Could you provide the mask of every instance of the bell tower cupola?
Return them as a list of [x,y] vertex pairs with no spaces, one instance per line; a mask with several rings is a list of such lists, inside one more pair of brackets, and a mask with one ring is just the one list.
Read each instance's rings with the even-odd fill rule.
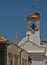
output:
[[39,31],[40,29],[40,14],[37,12],[33,12],[31,15],[27,16],[27,31],[30,31],[34,33],[35,31]]

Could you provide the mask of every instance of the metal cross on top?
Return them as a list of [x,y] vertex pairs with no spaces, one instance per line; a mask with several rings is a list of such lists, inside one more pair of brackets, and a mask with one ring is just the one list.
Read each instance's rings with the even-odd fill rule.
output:
[[29,41],[29,36],[31,35],[27,34],[28,38]]
[[35,30],[36,25],[33,23],[30,27]]

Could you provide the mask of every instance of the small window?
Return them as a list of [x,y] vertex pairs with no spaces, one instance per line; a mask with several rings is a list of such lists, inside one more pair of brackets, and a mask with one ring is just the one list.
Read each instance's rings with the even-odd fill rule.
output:
[[32,31],[33,28],[35,32],[36,28],[36,23],[37,22],[33,21],[30,26]]

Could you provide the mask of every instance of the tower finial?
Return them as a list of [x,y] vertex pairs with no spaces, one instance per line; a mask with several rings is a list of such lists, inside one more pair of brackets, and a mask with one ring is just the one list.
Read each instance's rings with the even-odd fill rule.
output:
[[18,45],[18,33],[16,31],[16,45]]

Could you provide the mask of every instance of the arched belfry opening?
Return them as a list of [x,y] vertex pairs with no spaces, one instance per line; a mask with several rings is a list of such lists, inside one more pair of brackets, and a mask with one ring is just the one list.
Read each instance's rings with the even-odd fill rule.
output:
[[32,31],[33,29],[35,32],[36,28],[36,22],[34,20],[33,22],[31,22],[30,26]]
[[31,15],[27,16],[27,31],[36,32],[34,31],[39,31],[40,29],[40,14],[37,12],[33,12]]

